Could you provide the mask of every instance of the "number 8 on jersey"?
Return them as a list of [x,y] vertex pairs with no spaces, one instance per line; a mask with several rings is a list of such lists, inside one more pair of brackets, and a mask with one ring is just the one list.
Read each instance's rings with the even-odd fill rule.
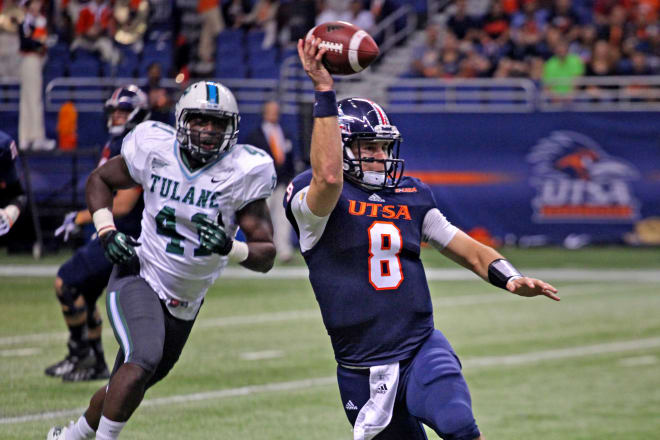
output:
[[391,222],[378,221],[374,221],[368,229],[369,241],[369,280],[371,285],[377,290],[386,290],[395,289],[399,287],[404,278],[399,257],[403,241],[399,228]]

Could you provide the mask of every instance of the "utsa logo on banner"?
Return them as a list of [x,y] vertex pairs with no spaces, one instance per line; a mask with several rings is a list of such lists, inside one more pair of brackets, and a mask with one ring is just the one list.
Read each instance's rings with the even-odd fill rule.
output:
[[613,157],[606,153],[602,147],[589,137],[573,131],[553,131],[550,136],[542,139],[534,146],[527,157],[527,161],[532,165],[531,182],[538,192],[532,202],[535,221],[560,223],[575,222],[619,223],[632,221],[639,217],[639,203],[633,195],[633,188],[630,182],[639,178],[639,172],[634,166],[622,159]]

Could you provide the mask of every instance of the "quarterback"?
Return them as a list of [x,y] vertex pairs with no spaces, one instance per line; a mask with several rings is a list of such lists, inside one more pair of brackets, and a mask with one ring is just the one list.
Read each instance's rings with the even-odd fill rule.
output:
[[309,268],[309,276],[337,361],[337,375],[342,405],[353,428],[354,440],[426,440],[422,422],[444,439],[459,440],[483,439],[473,415],[470,396],[457,355],[443,334],[434,328],[432,303],[420,255],[421,241],[427,241],[445,255],[498,287],[521,296],[543,295],[559,301],[554,287],[540,280],[523,276],[495,250],[477,242],[451,224],[437,207],[430,188],[419,180],[403,175],[403,160],[398,157],[401,135],[380,106],[368,99],[350,98],[336,102],[332,78],[320,61],[326,49],[318,49],[319,39],[298,42],[298,52],[304,68],[315,87],[314,123],[311,145],[312,169],[296,177],[289,186],[284,202],[288,218],[298,234],[302,253]]
[[[53,427],[48,434],[49,439],[71,440],[90,439],[116,439],[124,425],[141,401],[146,390],[167,375],[179,357],[208,289],[231,258],[251,270],[266,272],[272,267],[275,255],[271,223],[266,202],[276,184],[275,169],[270,157],[256,148],[236,143],[240,118],[236,101],[230,90],[218,83],[201,81],[188,86],[176,106],[176,129],[158,122],[148,121],[139,125],[124,138],[121,154],[95,170],[88,179],[86,193],[88,207],[107,256],[115,265],[108,285],[106,297],[109,319],[120,347],[108,385],[100,388],[93,396],[85,413],[67,427]],[[113,190],[137,186],[143,187],[144,204],[140,236],[137,240],[116,230],[111,210]],[[239,226],[248,241],[240,242],[233,239]]]

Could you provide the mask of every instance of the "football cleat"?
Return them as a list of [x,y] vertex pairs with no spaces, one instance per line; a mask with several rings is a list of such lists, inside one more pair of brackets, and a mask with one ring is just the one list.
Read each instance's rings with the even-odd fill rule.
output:
[[76,357],[69,354],[66,358],[50,366],[45,369],[45,374],[49,376],[56,377],[61,377],[65,374],[71,372],[75,367],[75,363]]
[[102,363],[97,362],[91,366],[78,365],[71,371],[61,376],[64,382],[78,382],[87,381],[108,379],[110,375],[107,366],[103,360]]
[[70,429],[69,428],[60,426],[53,426],[49,431],[47,435],[46,440],[65,440],[66,436],[66,432]]
[[96,359],[93,350],[89,347],[77,347],[74,341],[70,340],[67,344],[70,353],[62,360],[50,366],[45,369],[45,374],[54,377],[60,377],[74,370],[79,365],[89,366],[96,364]]

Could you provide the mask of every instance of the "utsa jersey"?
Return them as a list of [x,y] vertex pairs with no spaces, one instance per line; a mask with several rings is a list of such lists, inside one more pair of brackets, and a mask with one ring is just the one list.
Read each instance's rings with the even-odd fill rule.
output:
[[[131,211],[126,215],[120,218],[115,219],[115,225],[118,230],[134,237],[139,236],[142,211],[144,207],[144,203],[141,196]],[[118,155],[121,153],[122,142],[124,135],[118,136],[111,136],[102,149],[100,158],[97,166],[99,167],[106,163],[109,159]]]
[[[368,191],[348,181],[344,182],[342,193],[336,206],[328,217],[317,217],[310,212],[305,199],[312,175],[310,170],[295,178],[289,186],[284,203],[288,217],[300,239],[302,253],[309,268],[309,277],[338,362],[342,365],[364,367],[391,363],[411,357],[434,330],[432,302],[420,256],[424,219],[428,212],[437,208],[429,187],[417,179],[405,176],[396,190]],[[437,213],[446,223],[444,245],[454,236],[456,229]]]
[[148,121],[140,124],[125,137],[121,152],[133,180],[143,186],[144,209],[141,226],[140,245],[136,250],[140,263],[140,274],[167,304],[172,314],[180,319],[191,320],[195,317],[205,294],[227,263],[228,257],[209,252],[200,246],[197,225],[201,217],[208,217],[218,221],[230,237],[235,236],[238,226],[235,213],[251,202],[269,197],[277,183],[272,159],[262,151],[247,145],[236,144],[215,160],[196,170],[190,170],[176,140],[175,130],[170,126],[154,121]]
[[15,163],[18,156],[16,145],[12,138],[4,132],[0,131],[0,208],[5,207],[11,200],[24,193],[16,171]]

